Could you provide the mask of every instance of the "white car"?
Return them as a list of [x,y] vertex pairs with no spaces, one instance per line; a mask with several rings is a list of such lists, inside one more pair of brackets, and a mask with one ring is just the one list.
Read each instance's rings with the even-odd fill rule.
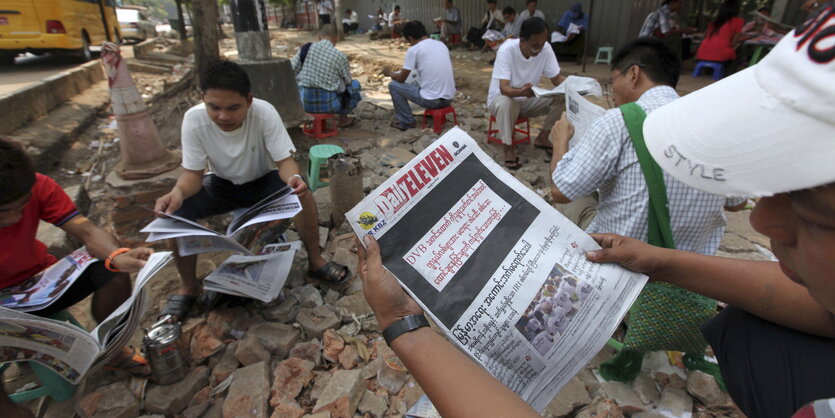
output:
[[142,41],[149,38],[158,36],[155,28],[155,24],[149,21],[142,11],[136,9],[122,8],[116,8],[117,18],[120,25],[120,30],[122,38],[131,40]]

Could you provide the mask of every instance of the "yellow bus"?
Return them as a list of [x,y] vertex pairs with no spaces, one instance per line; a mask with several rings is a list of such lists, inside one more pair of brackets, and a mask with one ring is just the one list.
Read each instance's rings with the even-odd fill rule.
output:
[[92,59],[91,46],[101,45],[105,41],[121,42],[115,7],[115,0],[0,0],[0,65],[11,65],[18,54],[28,52],[38,55],[45,53],[71,53],[86,61]]

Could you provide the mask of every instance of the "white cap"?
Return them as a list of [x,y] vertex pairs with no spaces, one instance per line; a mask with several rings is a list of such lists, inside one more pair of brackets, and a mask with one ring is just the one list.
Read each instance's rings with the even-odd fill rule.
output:
[[835,9],[827,8],[815,18],[784,37],[760,63],[661,107],[649,115],[644,125],[644,136],[649,151],[663,169],[685,184],[712,193],[730,196],[765,196],[823,185],[835,182]]

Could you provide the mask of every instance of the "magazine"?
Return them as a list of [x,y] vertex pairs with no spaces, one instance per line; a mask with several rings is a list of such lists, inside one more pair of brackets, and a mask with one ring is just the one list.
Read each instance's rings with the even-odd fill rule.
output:
[[78,384],[81,379],[91,368],[106,364],[116,355],[132,336],[140,321],[147,304],[147,299],[143,289],[150,279],[172,259],[171,252],[158,252],[151,255],[136,277],[131,296],[115,310],[90,333],[72,324],[33,315],[4,307],[0,307],[0,364],[25,360],[36,361],[51,369],[64,378],[74,384]]
[[566,93],[566,86],[570,84],[580,95],[589,95],[602,96],[602,88],[596,79],[590,77],[572,76],[568,76],[564,82],[554,88],[548,89],[533,85],[532,90],[537,97],[544,97],[553,96]]
[[573,126],[574,130],[574,134],[569,141],[569,148],[573,147],[576,143],[585,133],[594,121],[603,115],[607,110],[586,100],[582,94],[576,90],[574,83],[570,83],[565,86],[566,96],[566,116]]
[[585,251],[600,249],[594,240],[494,162],[465,132],[455,126],[412,160],[345,215],[358,236],[372,235],[379,241],[383,264],[442,330],[467,355],[541,412],[558,392],[604,346],[646,283],[646,277],[612,264],[593,264],[586,259]]
[[25,312],[41,310],[47,307],[61,296],[90,265],[99,260],[87,252],[86,247],[81,247],[34,276],[20,283],[0,290],[0,306]]
[[177,238],[179,253],[184,256],[214,251],[231,251],[251,255],[259,253],[265,246],[276,242],[287,228],[292,218],[302,210],[301,203],[290,187],[286,186],[272,194],[233,219],[228,227],[225,235],[205,227],[193,221],[171,214],[157,213],[158,217],[139,232],[149,233],[148,241]]
[[203,283],[205,289],[233,295],[253,298],[266,302],[271,302],[278,296],[286,281],[296,252],[302,246],[299,241],[288,243],[270,244],[261,251],[261,255],[254,256],[238,255],[230,256],[216,269],[205,278]]

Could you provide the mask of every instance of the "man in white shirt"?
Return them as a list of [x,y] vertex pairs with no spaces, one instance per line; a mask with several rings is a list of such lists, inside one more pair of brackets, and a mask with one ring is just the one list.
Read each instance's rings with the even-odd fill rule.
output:
[[346,9],[345,16],[342,20],[343,28],[343,33],[346,35],[355,31],[358,29],[358,17],[357,12],[351,9]]
[[322,0],[318,2],[318,6],[319,24],[322,25],[331,23],[331,16],[334,10],[332,2],[329,0]]
[[[186,112],[182,127],[183,171],[172,191],[156,200],[155,210],[194,220],[229,212],[235,209],[249,207],[288,184],[298,196],[303,208],[295,220],[297,230],[308,252],[310,275],[330,285],[343,285],[351,278],[347,267],[322,259],[319,243],[317,206],[292,156],[295,148],[276,109],[266,101],[254,98],[250,92],[251,85],[246,70],[231,61],[218,61],[210,66],[201,82],[204,103],[196,105]],[[201,289],[196,277],[197,256],[178,256],[176,240],[172,240],[177,268],[181,278],[181,288],[177,294],[170,297],[168,305],[161,315],[171,315],[177,320],[182,320]],[[212,173],[203,176],[207,166]]]
[[[403,67],[397,71],[392,71],[387,68],[382,71],[383,75],[392,78],[389,88],[395,110],[396,119],[390,125],[402,131],[416,127],[416,122],[409,105],[408,101],[412,101],[422,107],[430,109],[441,108],[449,106],[456,93],[452,65],[447,47],[444,43],[429,38],[425,28],[420,21],[411,21],[403,26],[403,35],[412,46],[407,50]],[[419,80],[419,85],[405,83],[412,71],[417,73]]]
[[537,0],[527,0],[526,5],[526,9],[522,11],[519,15],[519,19],[523,22],[531,17],[537,17],[541,18],[545,21],[545,14],[541,11],[537,9]]
[[521,167],[512,140],[514,125],[518,117],[531,117],[547,115],[543,128],[534,142],[534,146],[550,149],[549,132],[558,118],[557,104],[552,97],[535,97],[532,88],[544,74],[555,86],[561,83],[566,77],[560,73],[560,67],[548,41],[549,31],[547,23],[542,18],[532,17],[522,23],[519,39],[512,39],[504,42],[498,51],[492,75],[487,101],[491,114],[495,116],[498,130],[496,137],[503,142],[505,165],[508,169],[517,169]]
[[[436,25],[439,29],[441,34],[441,39],[448,44],[452,44],[460,42],[461,26],[461,18],[459,9],[453,6],[453,0],[445,0],[444,5],[444,13],[443,17],[434,21]],[[454,40],[454,35],[458,36],[458,41]]]

